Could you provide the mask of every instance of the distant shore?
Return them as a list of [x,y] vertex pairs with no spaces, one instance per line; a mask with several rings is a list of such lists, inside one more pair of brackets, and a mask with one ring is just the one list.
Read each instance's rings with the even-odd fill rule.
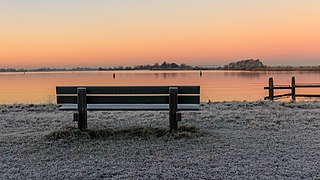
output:
[[[164,137],[159,133],[168,128],[168,112],[125,112],[88,112],[88,127],[93,130],[121,130],[116,133],[123,132],[120,136],[104,133],[100,134],[101,138],[87,137],[87,135],[75,134],[71,127],[76,127],[76,122],[72,121],[72,112],[59,112],[56,105],[0,105],[0,160],[0,179],[113,179],[258,179],[319,179],[320,145],[320,102],[273,102],[269,101],[241,102],[234,101],[217,103],[202,104],[200,111],[182,113],[183,120],[178,125],[197,128],[197,132],[178,133],[174,136]],[[162,130],[155,134],[150,133],[153,127]],[[55,135],[53,139],[45,138],[51,135]],[[146,129],[141,132],[140,127]]]
[[221,68],[202,68],[182,69],[175,68],[161,69],[110,69],[100,70],[97,68],[90,68],[60,69],[53,69],[49,68],[41,70],[39,69],[30,69],[20,70],[22,69],[14,70],[10,70],[6,69],[4,70],[0,70],[0,73],[12,73],[17,72],[21,73],[34,72],[75,72],[88,71],[97,72],[110,71],[108,72],[115,71],[166,71],[204,71],[208,70],[223,71],[311,71],[315,72],[319,71],[320,73],[320,66],[311,66],[313,67],[305,66],[296,67],[290,66],[283,67],[281,66],[268,66],[264,68],[241,68],[237,69]]
[[239,71],[320,71],[320,65],[316,66],[269,66],[265,65],[258,59],[248,59],[239,61],[235,62],[232,62],[227,65],[189,65],[184,63],[180,64],[168,62],[165,61],[161,63],[156,63],[152,65],[149,64],[132,66],[125,66],[103,67],[85,67],[63,68],[55,68],[45,67],[29,69],[19,68],[20,69],[14,68],[0,68],[0,72],[49,72],[54,71],[58,72],[63,71],[134,71],[139,70],[162,71],[170,71],[201,70],[225,70],[234,71],[232,70]]

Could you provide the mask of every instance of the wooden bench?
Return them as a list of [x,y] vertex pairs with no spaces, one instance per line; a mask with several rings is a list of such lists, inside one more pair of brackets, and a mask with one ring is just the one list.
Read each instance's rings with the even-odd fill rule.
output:
[[78,122],[78,128],[82,131],[87,130],[87,111],[169,111],[169,125],[170,131],[177,130],[179,120],[181,120],[181,113],[178,111],[186,111],[190,110],[192,111],[199,110],[200,98],[200,86],[57,86],[56,89],[57,99],[57,103],[61,105],[59,110],[64,111],[77,111],[74,115],[74,120]]

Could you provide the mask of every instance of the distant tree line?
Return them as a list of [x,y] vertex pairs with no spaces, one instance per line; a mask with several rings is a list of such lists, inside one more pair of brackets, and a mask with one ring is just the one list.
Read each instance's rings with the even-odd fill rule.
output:
[[320,66],[266,66],[265,70],[268,71],[319,71],[320,73]]
[[172,63],[168,62],[168,63],[164,61],[162,64],[156,63],[153,65],[148,65],[150,64],[144,65],[139,65],[132,67],[128,66],[126,67],[122,66],[106,68],[99,67],[98,69],[99,71],[112,70],[191,70],[195,67],[186,64],[184,63],[179,65],[175,63]]
[[42,68],[30,69],[18,68],[20,69],[10,68],[0,68],[0,72],[42,72],[59,71],[95,71],[98,69],[96,68],[81,67],[71,68],[48,68],[44,67]]
[[31,69],[17,68],[19,69],[13,68],[0,68],[0,72],[41,72],[60,71],[99,71],[118,70],[190,70],[194,69],[194,67],[186,64],[185,63],[178,65],[177,63],[173,63],[165,62],[165,60],[162,64],[156,63],[153,65],[148,65],[150,64],[144,65],[139,65],[131,67],[132,66],[119,66],[106,68],[106,67],[91,68],[87,67],[66,68],[49,68],[45,67],[41,68]]

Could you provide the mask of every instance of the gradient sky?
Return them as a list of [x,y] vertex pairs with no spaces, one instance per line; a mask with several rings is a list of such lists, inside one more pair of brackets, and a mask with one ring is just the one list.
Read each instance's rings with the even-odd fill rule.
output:
[[87,66],[95,67],[100,66],[106,67],[120,65],[151,64],[164,61],[201,65],[226,64],[232,61],[251,58],[258,58],[268,65],[320,65],[320,0],[0,0],[0,67],[64,67]]

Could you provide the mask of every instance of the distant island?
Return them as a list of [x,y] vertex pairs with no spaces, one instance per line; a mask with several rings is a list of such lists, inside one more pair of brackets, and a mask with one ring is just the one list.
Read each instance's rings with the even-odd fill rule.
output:
[[231,70],[254,71],[320,71],[320,66],[267,66],[262,63],[259,59],[245,59],[247,60],[242,60],[230,63],[226,65],[222,66],[202,66],[200,65],[194,66],[183,63],[181,64],[166,62],[165,60],[162,64],[156,63],[153,65],[137,65],[132,67],[130,66],[102,67],[94,68],[86,67],[64,68],[49,68],[45,67],[41,68],[30,69],[18,68],[20,69],[12,68],[0,68],[0,72],[49,72],[58,71],[56,72],[63,71],[110,71],[133,70],[155,70],[153,71],[162,70]]
[[253,70],[251,69],[262,70],[266,68],[266,67],[259,59],[253,60],[255,59],[246,59],[248,60],[243,60],[235,62],[229,63],[229,64],[224,66],[224,69],[227,70]]
[[229,63],[229,64],[224,66],[223,70],[237,70],[256,71],[320,71],[320,66],[267,66],[262,63],[259,59],[246,59],[248,60],[243,60],[235,62]]

